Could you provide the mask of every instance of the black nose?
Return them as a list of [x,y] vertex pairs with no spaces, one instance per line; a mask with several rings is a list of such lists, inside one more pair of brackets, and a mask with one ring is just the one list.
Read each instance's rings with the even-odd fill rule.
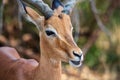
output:
[[76,57],[78,57],[81,61],[82,54],[76,53],[73,51],[73,55]]
[[83,55],[81,51],[81,53],[75,53],[73,50],[74,59],[72,59],[69,61],[70,65],[74,66],[75,67],[80,67],[82,64],[83,59]]

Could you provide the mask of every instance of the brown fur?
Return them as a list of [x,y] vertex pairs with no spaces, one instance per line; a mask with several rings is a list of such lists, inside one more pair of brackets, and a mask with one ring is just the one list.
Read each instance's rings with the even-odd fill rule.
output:
[[[52,17],[47,20],[43,20],[44,24],[42,22],[42,26],[40,20],[41,20],[41,16],[33,10],[30,8],[28,7],[26,8],[29,15],[36,23],[41,29],[39,34],[40,36],[40,41],[41,55],[39,63],[32,59],[26,59],[20,58],[20,57],[15,49],[8,47],[1,47],[0,50],[0,80],[61,80],[61,61],[66,61],[67,63],[69,59],[73,59],[74,58],[73,51],[80,53],[82,51],[77,46],[74,41],[72,35],[72,29],[71,31],[72,26],[71,23],[70,18],[68,15],[64,14],[60,13],[62,14],[54,13],[54,15]],[[45,29],[50,26],[47,25],[51,25],[57,32],[60,37],[49,38],[46,36]],[[60,18],[59,16],[60,14]]]

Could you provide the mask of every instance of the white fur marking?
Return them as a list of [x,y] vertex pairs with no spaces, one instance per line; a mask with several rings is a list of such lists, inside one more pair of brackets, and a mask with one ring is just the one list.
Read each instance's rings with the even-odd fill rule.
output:
[[[56,30],[50,25],[49,24],[47,29],[46,27],[46,31],[51,31],[55,33],[55,35],[59,37],[59,36]],[[46,37],[51,37],[49,36],[48,36]]]
[[84,59],[84,57],[82,53],[81,60],[82,62]]
[[[75,56],[74,60],[73,58],[72,60],[71,62],[71,59],[69,62],[70,65],[74,67],[80,67],[82,64],[83,58],[83,54],[81,54],[81,58]],[[81,61],[80,62],[80,64],[78,65],[76,65],[72,62],[73,61]]]
[[49,27],[45,30],[48,30],[53,31],[57,36],[57,31],[50,25],[47,26]]
[[79,65],[77,65],[73,64],[70,60],[69,63],[69,64],[74,67],[79,67],[83,64],[82,63],[81,61]]

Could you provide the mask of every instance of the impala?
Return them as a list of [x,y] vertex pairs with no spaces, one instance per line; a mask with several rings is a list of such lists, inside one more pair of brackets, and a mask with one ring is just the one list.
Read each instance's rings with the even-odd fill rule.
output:
[[[24,0],[22,1],[18,0],[18,4],[22,7],[21,8],[24,12],[23,11],[24,16],[36,25],[39,31],[40,41],[40,48],[41,52],[39,62],[33,59],[25,59],[20,57],[18,53],[14,48],[6,47],[1,47],[0,50],[0,80],[61,80],[61,61],[68,62],[69,62],[69,64],[75,67],[79,67],[82,63],[83,59],[83,55],[81,50],[76,44],[73,39],[72,32],[73,27],[72,26],[70,18],[70,16],[69,16],[72,10],[72,9],[77,1],[76,0],[72,0],[68,2],[64,5],[58,0],[53,0],[52,7],[52,9],[46,4],[41,0]],[[23,4],[27,4],[26,3],[33,6],[37,11]],[[38,14],[39,12],[43,14],[44,17],[43,17]]]

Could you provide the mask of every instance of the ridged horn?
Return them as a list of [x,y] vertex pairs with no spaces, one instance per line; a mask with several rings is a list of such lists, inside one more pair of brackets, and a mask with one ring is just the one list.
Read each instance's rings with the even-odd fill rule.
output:
[[68,14],[69,15],[72,11],[72,10],[76,4],[79,0],[68,0],[64,7],[64,8],[62,12]]
[[45,3],[41,0],[22,0],[26,3],[29,4],[34,7],[37,8],[38,11],[43,14],[46,19],[50,18],[53,14],[53,10]]

